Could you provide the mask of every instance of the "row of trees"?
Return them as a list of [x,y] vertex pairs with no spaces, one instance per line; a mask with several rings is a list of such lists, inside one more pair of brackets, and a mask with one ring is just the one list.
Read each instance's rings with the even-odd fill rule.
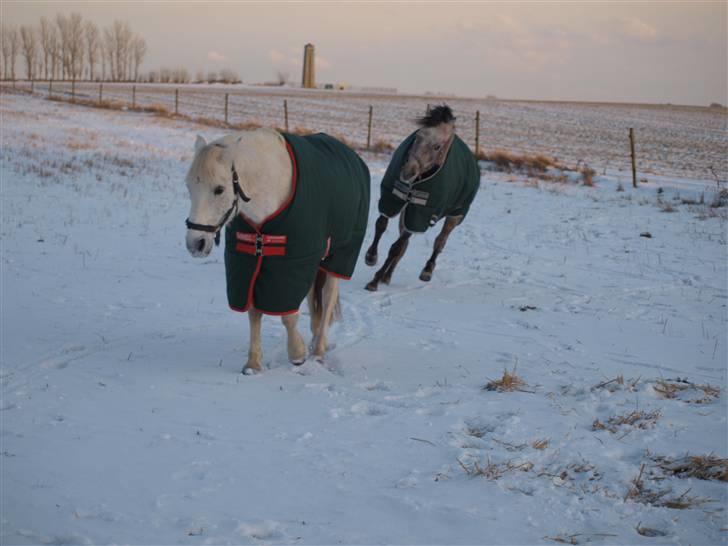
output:
[[51,20],[42,16],[38,25],[23,25],[19,27],[3,23],[1,31],[2,72],[4,79],[18,79],[23,73],[27,79],[60,79],[118,81],[139,80],[140,74],[139,70],[147,51],[146,41],[140,36],[133,33],[128,22],[116,21],[110,26],[101,30],[92,21],[84,21],[79,13],[72,13],[68,16],[59,13]]

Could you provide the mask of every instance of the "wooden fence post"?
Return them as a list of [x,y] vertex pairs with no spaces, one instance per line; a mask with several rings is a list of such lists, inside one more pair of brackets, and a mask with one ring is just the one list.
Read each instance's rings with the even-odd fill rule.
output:
[[72,79],[72,89],[71,94],[72,98],[72,102],[75,103],[75,79],[76,78]]
[[177,89],[175,89],[175,115],[178,115],[178,108],[179,90]]
[[367,147],[366,145],[367,150],[370,149],[371,143],[372,118],[373,116],[373,106],[370,105],[369,109],[368,120],[368,122]]
[[629,132],[631,153],[632,171],[633,183],[633,187],[637,188],[636,160],[635,153],[635,148],[634,129],[630,127]]
[[284,99],[284,121],[285,131],[288,132],[289,130],[289,121],[288,110],[287,101],[288,100]]
[[49,82],[49,87],[48,91],[49,95],[47,96],[51,97],[52,95],[52,89],[53,79],[50,79]]
[[428,102],[427,104],[426,111],[426,115],[429,115],[431,108],[430,104]]
[[475,130],[475,150],[476,160],[479,154],[479,132],[480,118],[480,114],[479,110],[476,111]]
[[136,109],[136,87],[134,84],[132,87],[132,110]]
[[30,89],[31,95],[34,91],[34,81],[32,78],[30,81]]
[[228,124],[228,106],[229,94],[227,93],[225,94],[224,107],[224,118],[225,124]]

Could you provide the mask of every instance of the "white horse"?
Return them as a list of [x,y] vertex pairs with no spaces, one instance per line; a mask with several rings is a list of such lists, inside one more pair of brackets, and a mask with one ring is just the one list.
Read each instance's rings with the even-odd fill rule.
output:
[[[291,203],[295,190],[295,159],[286,139],[279,133],[270,129],[257,129],[228,135],[209,144],[199,135],[195,143],[195,155],[186,178],[191,201],[191,208],[187,224],[186,246],[194,257],[204,257],[210,254],[214,242],[219,241],[220,231],[239,216],[252,226],[263,226],[265,222]],[[337,276],[319,268],[308,292],[308,300],[313,338],[311,348],[314,356],[319,360],[323,359],[327,346],[328,330],[337,313],[339,298],[339,284]],[[260,373],[262,360],[261,339],[261,325],[262,313],[250,299],[251,303],[248,312],[250,324],[250,341],[248,359],[243,369],[244,374]],[[297,366],[307,359],[307,348],[297,327],[299,316],[297,309],[286,314],[279,313],[288,335],[287,347],[289,360]],[[259,237],[269,237],[260,233],[261,229],[256,228]],[[260,261],[268,254],[261,252]]]

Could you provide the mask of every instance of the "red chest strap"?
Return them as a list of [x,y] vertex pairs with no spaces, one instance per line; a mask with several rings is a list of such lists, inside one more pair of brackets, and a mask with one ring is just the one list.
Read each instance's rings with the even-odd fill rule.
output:
[[236,238],[238,241],[234,249],[239,252],[257,256],[284,256],[286,252],[287,235],[273,235],[236,232]]

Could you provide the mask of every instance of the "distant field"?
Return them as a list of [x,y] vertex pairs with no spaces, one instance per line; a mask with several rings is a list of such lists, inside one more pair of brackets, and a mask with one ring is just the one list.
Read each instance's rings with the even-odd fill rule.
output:
[[[229,93],[229,123],[253,122],[280,127],[284,126],[284,99],[288,101],[289,128],[304,128],[342,136],[360,146],[366,143],[369,105],[373,107],[372,143],[382,139],[395,145],[413,130],[413,119],[425,112],[428,103],[448,102],[458,117],[458,133],[473,147],[475,142],[475,114],[480,111],[480,149],[496,149],[552,155],[567,163],[586,162],[598,171],[625,172],[626,178],[630,169],[628,128],[635,128],[639,176],[659,175],[708,180],[728,180],[728,116],[725,109],[662,105],[512,101],[395,95],[375,95],[362,93],[245,86],[138,84],[136,88],[136,106],[162,106],[173,112],[175,108],[175,88],[179,89],[179,113],[187,116],[224,119],[224,94]],[[103,99],[132,103],[132,84],[107,84],[103,85]],[[99,95],[99,84],[76,84],[76,97],[97,100]],[[53,95],[70,97],[71,83],[53,83]],[[48,95],[48,83],[35,83],[34,90],[40,95]]]

